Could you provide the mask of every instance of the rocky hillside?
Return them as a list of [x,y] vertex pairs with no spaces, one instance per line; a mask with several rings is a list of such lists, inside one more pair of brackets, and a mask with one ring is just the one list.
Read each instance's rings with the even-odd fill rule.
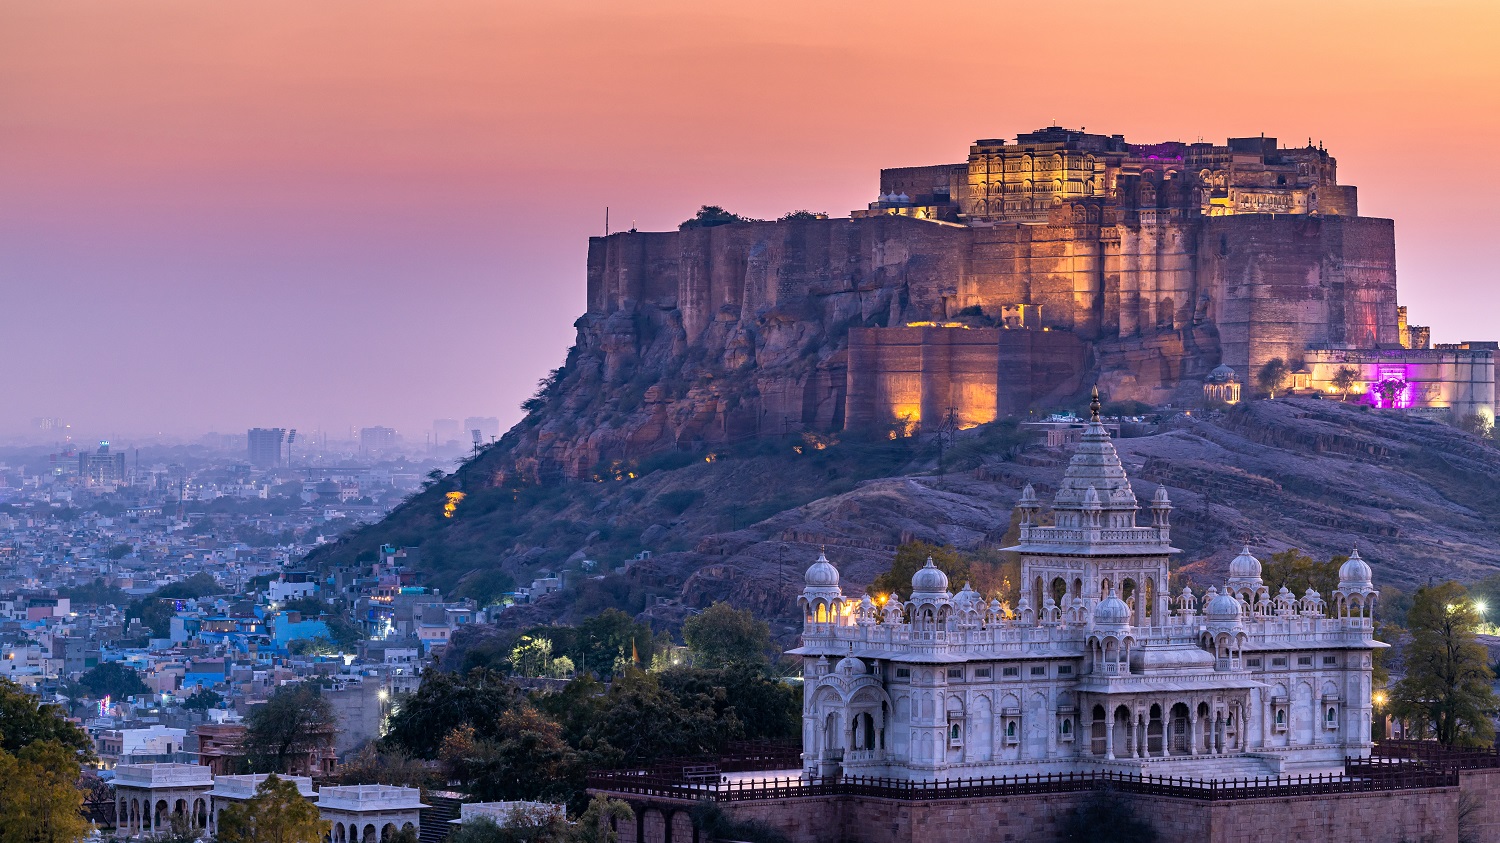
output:
[[[1027,481],[1047,500],[1065,468],[1068,454],[1031,444],[1011,424],[999,423],[960,433],[944,448],[936,439],[791,436],[619,464],[597,480],[528,479],[509,473],[505,441],[375,524],[314,555],[324,565],[368,559],[382,542],[421,547],[420,565],[435,585],[482,598],[512,581],[524,583],[539,571],[571,570],[577,583],[563,592],[508,614],[515,624],[574,618],[613,605],[671,623],[688,608],[723,598],[788,621],[802,571],[824,546],[850,586],[860,587],[888,567],[895,545],[916,539],[968,549],[1001,543],[1011,524],[1011,507]],[[1431,577],[1477,579],[1500,567],[1500,452],[1490,442],[1435,422],[1326,401],[1298,399],[1251,402],[1214,419],[1179,418],[1154,435],[1120,440],[1117,444],[1141,499],[1165,483],[1174,503],[1174,537],[1184,574],[1203,583],[1219,580],[1241,543],[1265,552],[1296,546],[1323,558],[1358,547],[1382,583],[1409,589]],[[441,512],[447,491],[467,493],[450,519]],[[583,573],[583,559],[598,560],[601,579]],[[653,556],[607,574],[644,549]]]

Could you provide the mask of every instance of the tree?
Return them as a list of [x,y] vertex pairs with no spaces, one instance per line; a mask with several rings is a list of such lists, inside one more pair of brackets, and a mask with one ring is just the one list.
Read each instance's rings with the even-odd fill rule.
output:
[[628,827],[635,819],[632,808],[626,802],[596,794],[590,801],[577,823],[576,840],[580,843],[619,843],[619,833],[613,829],[619,827]]
[[458,727],[445,737],[439,753],[450,778],[459,780],[470,794],[481,801],[530,800],[566,796],[580,773],[575,753],[563,739],[560,726],[529,704],[523,703],[503,714],[490,736],[477,737],[475,728],[468,724]]
[[339,783],[348,785],[365,784],[381,784],[406,787],[427,788],[446,784],[438,778],[435,766],[430,762],[414,759],[399,750],[381,750],[374,744],[368,744],[351,758],[341,764],[335,777]]
[[[778,218],[778,221],[784,222],[795,221],[805,221],[816,220],[820,218],[820,213],[807,210],[795,210],[787,213]],[[821,216],[826,219],[826,214]]]
[[326,745],[330,745],[336,718],[331,704],[320,695],[316,687],[306,684],[293,684],[279,687],[265,703],[252,710],[248,716],[244,747],[252,766],[260,772],[289,773],[297,762]]
[[1256,374],[1256,382],[1259,388],[1270,395],[1274,399],[1276,393],[1281,390],[1290,376],[1290,371],[1288,366],[1282,358],[1277,357],[1269,360],[1260,367]]
[[320,818],[318,809],[312,802],[302,796],[293,782],[271,774],[258,786],[255,796],[243,802],[232,804],[221,814],[218,823],[217,843],[322,843],[332,824]]
[[568,653],[580,670],[592,671],[604,676],[612,675],[622,668],[649,663],[654,651],[654,637],[648,625],[635,622],[631,616],[617,609],[606,609],[591,617],[587,618],[578,625],[573,650]]
[[1491,688],[1494,676],[1488,666],[1487,649],[1477,641],[1476,630],[1482,619],[1472,600],[1460,584],[1453,582],[1419,588],[1406,618],[1410,639],[1404,651],[1406,674],[1391,691],[1391,710],[1420,734],[1432,734],[1443,746],[1484,744],[1493,740],[1495,731],[1491,716],[1499,703]]
[[1335,554],[1328,562],[1321,562],[1295,548],[1272,554],[1262,565],[1262,580],[1273,595],[1284,585],[1300,600],[1308,587],[1312,587],[1327,599],[1338,586],[1338,570],[1349,557]]
[[1360,372],[1356,369],[1347,365],[1338,367],[1331,381],[1331,385],[1341,393],[1341,400],[1347,400],[1349,392],[1358,381]]
[[183,703],[183,707],[188,710],[203,711],[218,707],[223,701],[222,695],[208,688],[201,688]]
[[79,756],[75,749],[56,740],[48,739],[32,742],[15,754],[0,749],[0,843],[78,843],[89,833],[90,825],[82,815],[84,792],[78,785],[80,774]]
[[754,222],[755,220],[732,213],[717,205],[704,205],[697,211],[695,215],[679,225],[679,230],[686,230],[696,228],[704,228],[742,222]]
[[737,664],[762,665],[767,664],[771,641],[769,624],[757,619],[751,611],[736,609],[724,602],[714,602],[708,609],[687,619],[683,627],[684,640],[693,656],[695,665],[706,668],[719,668]]
[[616,675],[601,705],[589,723],[580,747],[589,750],[591,768],[628,762],[634,764],[648,764],[662,757],[706,754],[718,751],[725,741],[743,737],[743,725],[732,712],[725,712],[728,702],[703,693],[679,698],[668,692],[655,675],[634,669]]
[[108,696],[118,699],[149,693],[149,690],[135,670],[117,662],[107,662],[98,665],[82,674],[78,681],[94,698],[99,699]]
[[67,720],[65,713],[55,705],[40,703],[38,699],[8,680],[0,679],[0,750],[13,755],[18,755],[33,743],[53,741],[80,755],[83,761],[93,760],[93,744],[87,733]]
[[456,728],[467,724],[473,726],[480,737],[492,737],[502,715],[518,702],[520,695],[502,673],[486,668],[476,668],[465,674],[454,674],[428,670],[415,694],[411,695],[390,718],[390,728],[382,743],[388,749],[399,749],[417,758],[434,759],[445,737]]
[[181,581],[167,585],[154,592],[153,596],[165,599],[194,599],[214,594],[218,594],[224,591],[212,574],[205,572],[199,572]]
[[788,684],[769,677],[763,667],[740,664],[721,669],[674,668],[658,674],[658,681],[662,688],[679,701],[703,698],[714,700],[717,718],[722,721],[735,720],[742,726],[744,739],[759,740],[783,740],[797,737],[801,733],[803,704],[800,684]]

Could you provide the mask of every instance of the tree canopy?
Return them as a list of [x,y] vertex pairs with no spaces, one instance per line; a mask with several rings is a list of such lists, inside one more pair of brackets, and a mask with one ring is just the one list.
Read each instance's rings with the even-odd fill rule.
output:
[[286,774],[292,772],[297,762],[329,741],[337,718],[329,701],[321,695],[316,687],[305,683],[279,687],[264,704],[252,709],[246,719],[245,750],[252,767],[257,771]]
[[1277,392],[1281,390],[1290,377],[1290,370],[1286,362],[1280,356],[1267,361],[1257,370],[1255,378],[1257,386],[1273,398]]
[[696,228],[704,228],[742,222],[753,222],[758,221],[732,213],[717,205],[704,205],[690,218],[679,225],[679,230],[686,230]]
[[1492,717],[1499,704],[1491,688],[1494,676],[1489,667],[1486,649],[1478,641],[1475,634],[1481,619],[1473,601],[1460,584],[1449,582],[1417,589],[1406,620],[1410,639],[1404,651],[1406,674],[1391,690],[1391,709],[1396,716],[1409,723],[1418,734],[1430,734],[1445,746],[1487,744],[1496,737]]
[[118,662],[106,662],[93,667],[80,676],[78,684],[87,690],[90,695],[97,699],[107,696],[119,699],[135,695],[148,694],[149,690],[135,670]]
[[258,785],[256,795],[248,800],[230,804],[219,817],[216,843],[322,843],[331,826],[330,822],[322,819],[315,804],[301,795],[294,782],[270,775]]
[[84,792],[79,786],[81,761],[92,758],[92,744],[86,734],[64,718],[63,712],[55,706],[42,704],[8,680],[0,680],[0,843],[75,843],[85,837],[90,829],[82,813]]
[[758,620],[751,611],[736,609],[725,602],[715,602],[700,614],[688,617],[683,626],[683,638],[692,655],[694,666],[712,669],[736,665],[763,665],[768,662],[771,645],[770,626],[764,621]]
[[1262,564],[1262,580],[1274,595],[1283,585],[1300,599],[1308,587],[1312,587],[1327,599],[1338,586],[1338,570],[1349,557],[1335,554],[1329,561],[1321,562],[1295,548],[1291,548],[1270,555]]

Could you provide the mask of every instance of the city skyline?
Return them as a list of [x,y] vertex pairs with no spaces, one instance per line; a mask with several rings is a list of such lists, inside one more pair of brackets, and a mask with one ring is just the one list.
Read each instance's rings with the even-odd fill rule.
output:
[[1482,249],[1496,213],[1484,200],[1500,177],[1478,166],[1435,185],[1425,158],[1481,162],[1495,123],[1496,69],[1481,41],[1500,13],[1484,4],[1449,4],[1444,15],[1406,4],[1273,4],[1229,33],[1202,31],[1185,4],[1148,4],[1127,16],[1085,6],[1069,29],[1046,10],[955,6],[897,17],[894,6],[760,6],[754,16],[666,2],[602,11],[582,3],[539,8],[471,3],[304,6],[273,1],[249,10],[162,2],[122,8],[87,2],[67,5],[0,4],[0,250],[13,359],[0,435],[24,433],[33,417],[57,417],[100,433],[234,431],[260,425],[342,430],[380,424],[420,432],[441,416],[496,415],[509,428],[538,380],[561,361],[583,304],[586,237],[602,233],[606,206],[614,228],[670,229],[704,203],[763,218],[802,208],[843,216],[873,199],[879,167],[960,159],[975,137],[1010,136],[1056,122],[1153,140],[1265,135],[1324,144],[1338,158],[1341,181],[1359,185],[1362,213],[1394,218],[1404,302],[1440,343],[1487,337],[1494,300]]

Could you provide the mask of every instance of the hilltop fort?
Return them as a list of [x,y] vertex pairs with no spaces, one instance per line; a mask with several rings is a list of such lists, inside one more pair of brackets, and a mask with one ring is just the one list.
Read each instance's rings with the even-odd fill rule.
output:
[[1129,142],[1123,137],[1052,127],[1005,140],[976,140],[965,162],[882,170],[876,200],[843,220],[796,214],[779,221],[694,225],[668,232],[622,232],[590,239],[587,312],[578,322],[578,347],[535,406],[565,400],[568,412],[550,413],[530,432],[530,468],[583,477],[611,460],[759,435],[941,420],[964,427],[1057,406],[1096,383],[1109,400],[1197,406],[1215,369],[1252,389],[1255,373],[1273,358],[1286,362],[1293,388],[1328,393],[1337,368],[1353,367],[1373,403],[1494,416],[1494,342],[1430,348],[1427,328],[1407,325],[1397,292],[1394,223],[1359,215],[1357,189],[1338,182],[1336,158],[1319,146],[1285,147],[1269,137],[1233,138],[1224,143]]

